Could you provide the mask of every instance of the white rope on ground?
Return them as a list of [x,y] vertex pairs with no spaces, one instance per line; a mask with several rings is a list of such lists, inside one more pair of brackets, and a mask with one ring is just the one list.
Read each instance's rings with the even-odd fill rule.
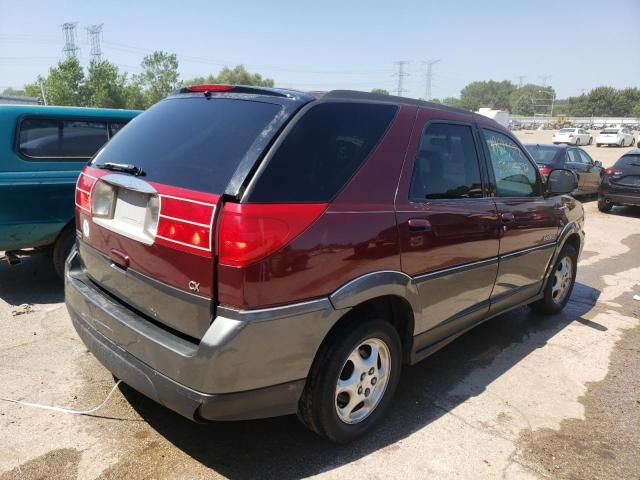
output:
[[25,406],[53,411],[62,413],[80,415],[89,415],[103,408],[121,382],[123,380],[118,380],[112,388],[102,403],[91,409],[82,411],[53,406],[45,405],[18,400],[0,398],[0,400]]

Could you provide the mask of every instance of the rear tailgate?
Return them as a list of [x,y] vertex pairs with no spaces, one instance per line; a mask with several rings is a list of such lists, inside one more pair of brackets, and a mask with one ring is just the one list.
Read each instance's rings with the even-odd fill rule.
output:
[[[275,135],[274,123],[282,122],[282,105],[260,101],[196,96],[184,98],[171,98],[161,102],[137,118],[111,141],[83,171],[78,180],[76,195],[76,217],[80,258],[90,279],[116,300],[136,310],[142,315],[174,332],[198,341],[210,326],[215,302],[215,223],[222,196],[238,167],[253,150],[256,160],[261,153],[254,147],[268,135]],[[122,167],[131,164],[142,172]]]

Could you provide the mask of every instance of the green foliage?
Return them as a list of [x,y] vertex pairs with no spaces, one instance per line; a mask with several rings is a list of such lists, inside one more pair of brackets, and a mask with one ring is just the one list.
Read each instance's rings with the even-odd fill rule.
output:
[[199,77],[183,82],[184,85],[211,84],[222,84],[239,85],[256,86],[273,87],[275,82],[271,79],[263,78],[260,74],[247,71],[243,65],[237,65],[232,69],[225,67],[216,75],[211,74],[206,77]]
[[514,90],[509,97],[509,106],[508,110],[513,114],[531,116],[538,114],[549,114],[551,105],[555,98],[555,91],[551,86],[545,87],[541,85],[531,84],[527,84]]
[[42,81],[45,89],[48,103],[52,105],[77,106],[82,106],[85,104],[83,94],[84,72],[79,62],[76,58],[72,57],[59,62],[57,66],[50,68],[47,77],[38,77],[37,81],[31,84],[25,86],[25,92],[30,96],[36,96],[42,101],[40,82]]
[[464,108],[475,111],[482,107],[487,107],[500,110],[510,110],[510,96],[516,90],[516,86],[512,83],[508,81],[503,81],[499,82],[491,80],[487,81],[473,82],[464,87],[461,92],[460,99],[460,105]]
[[446,98],[442,99],[442,104],[453,107],[460,107],[461,105],[460,99],[459,99],[455,97],[444,97]]
[[144,57],[141,63],[143,71],[134,78],[134,82],[138,83],[144,95],[144,100],[147,107],[152,105],[166,97],[171,92],[175,90],[179,87],[178,61],[176,55],[160,51],[156,51],[151,54]]
[[87,77],[83,87],[85,101],[85,105],[91,107],[119,108],[123,108],[127,107],[126,86],[127,79],[125,74],[120,74],[117,66],[105,60],[99,62],[95,61],[91,62],[87,70]]
[[380,88],[375,88],[371,90],[371,93],[383,95],[388,95],[390,94],[388,90]]
[[24,90],[20,90],[9,87],[8,87],[3,90],[2,95],[13,96],[25,96],[25,94]]

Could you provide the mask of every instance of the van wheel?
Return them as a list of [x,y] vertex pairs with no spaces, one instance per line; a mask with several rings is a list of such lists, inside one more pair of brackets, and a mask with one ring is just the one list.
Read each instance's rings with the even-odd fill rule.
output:
[[75,228],[73,224],[69,224],[63,229],[59,235],[54,245],[53,252],[53,262],[54,268],[59,277],[62,279],[64,278],[65,263],[68,256],[75,241]]
[[348,325],[333,332],[318,352],[299,403],[298,417],[307,427],[337,443],[347,443],[364,434],[381,418],[390,407],[400,376],[402,357],[400,339],[396,330],[390,323],[380,319],[375,319],[361,323]]
[[558,313],[564,308],[570,297],[574,286],[577,269],[577,252],[572,245],[565,245],[562,249],[554,266],[550,273],[544,288],[544,295],[542,299],[529,305],[531,309],[539,313],[548,314],[554,314]]

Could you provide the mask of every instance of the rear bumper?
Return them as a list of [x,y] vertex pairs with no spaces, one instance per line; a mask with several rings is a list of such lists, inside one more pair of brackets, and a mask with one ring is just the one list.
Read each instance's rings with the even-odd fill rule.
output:
[[606,193],[600,192],[600,198],[606,201],[616,204],[629,205],[636,206],[640,206],[640,191],[638,194],[626,193],[618,193],[610,190]]
[[241,311],[219,307],[217,316],[199,344],[181,338],[140,316],[98,288],[83,272],[75,248],[68,259],[65,286],[66,304],[76,330],[87,347],[106,368],[125,383],[150,398],[190,419],[227,420],[261,418],[295,413],[305,380],[316,352],[325,336],[342,312],[334,310],[329,300],[325,299],[284,307],[252,311]]

